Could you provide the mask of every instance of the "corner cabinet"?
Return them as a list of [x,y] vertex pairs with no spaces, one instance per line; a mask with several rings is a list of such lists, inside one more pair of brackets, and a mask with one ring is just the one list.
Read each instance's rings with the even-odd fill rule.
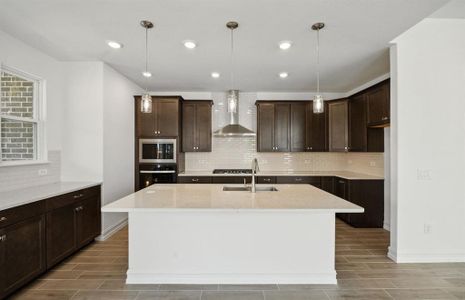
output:
[[291,105],[287,103],[283,103],[257,102],[257,152],[290,152],[290,119]]
[[0,300],[11,294],[90,242],[99,235],[101,230],[100,195],[100,185],[86,189],[0,211]]
[[386,80],[381,83],[374,86],[368,89],[365,93],[367,100],[367,120],[368,126],[381,126],[379,127],[387,126],[390,122],[390,80]]
[[341,99],[343,100],[330,101],[328,104],[328,148],[330,152],[346,152],[349,150],[348,141],[349,136],[348,127],[348,99]]
[[164,97],[158,96],[152,96],[152,113],[141,113],[141,96],[135,96],[136,132],[136,137],[147,138],[153,138],[176,137],[180,135],[181,109],[181,105],[182,97],[174,96],[168,96]]
[[211,109],[213,104],[212,100],[188,100],[183,102],[182,107],[182,152],[211,152],[212,130],[212,113]]

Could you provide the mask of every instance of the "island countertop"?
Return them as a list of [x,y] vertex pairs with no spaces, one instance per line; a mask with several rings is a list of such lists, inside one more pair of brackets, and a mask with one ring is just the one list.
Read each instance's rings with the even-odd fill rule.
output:
[[[301,211],[361,213],[365,210],[359,206],[310,185],[288,184],[274,184],[278,191],[261,191],[254,193],[243,191],[223,191],[224,184],[203,184],[199,185],[185,184],[155,184],[102,207],[102,212],[164,211],[193,210],[212,211],[250,210],[259,211]],[[258,184],[256,186],[271,186]],[[231,185],[227,186],[241,186],[239,185]]]

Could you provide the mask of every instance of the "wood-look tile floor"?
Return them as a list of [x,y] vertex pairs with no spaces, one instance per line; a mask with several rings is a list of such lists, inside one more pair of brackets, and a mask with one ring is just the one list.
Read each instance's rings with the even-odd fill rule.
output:
[[127,262],[127,229],[123,229],[104,242],[95,242],[62,263],[13,296],[14,299],[136,299],[140,300],[145,299],[259,299],[263,300],[286,299],[292,300],[305,299],[465,299],[465,263],[419,264],[395,264],[386,257],[389,240],[389,233],[382,229],[359,229],[353,228],[338,220],[336,227],[336,267],[338,275],[338,285],[145,285],[125,285]]

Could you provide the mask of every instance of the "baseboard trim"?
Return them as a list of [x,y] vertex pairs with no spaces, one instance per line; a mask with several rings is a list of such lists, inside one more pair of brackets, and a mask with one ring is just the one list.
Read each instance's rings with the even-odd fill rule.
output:
[[128,225],[128,219],[126,218],[124,219],[118,223],[102,232],[101,235],[96,238],[97,241],[104,241],[111,237],[114,234],[123,228]]
[[427,253],[397,253],[389,248],[387,256],[391,259],[397,263],[460,263],[465,262],[465,253],[435,253],[431,254]]
[[290,274],[204,274],[175,274],[145,273],[140,273],[129,270],[128,269],[126,283],[129,284],[337,284],[336,276],[336,272],[324,273]]

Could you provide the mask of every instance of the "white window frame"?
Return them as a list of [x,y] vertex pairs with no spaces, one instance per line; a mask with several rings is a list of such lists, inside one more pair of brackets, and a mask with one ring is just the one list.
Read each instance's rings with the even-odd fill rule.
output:
[[[0,119],[26,122],[36,124],[35,139],[34,143],[36,148],[33,159],[27,160],[15,160],[3,161],[1,158],[1,147],[0,150],[0,167],[5,166],[27,165],[48,163],[47,147],[46,142],[46,88],[45,90],[46,81],[40,77],[4,64],[0,63],[0,73],[4,71],[33,82],[33,117],[31,118],[18,117],[0,113]],[[0,93],[1,91],[1,83],[0,85]]]

